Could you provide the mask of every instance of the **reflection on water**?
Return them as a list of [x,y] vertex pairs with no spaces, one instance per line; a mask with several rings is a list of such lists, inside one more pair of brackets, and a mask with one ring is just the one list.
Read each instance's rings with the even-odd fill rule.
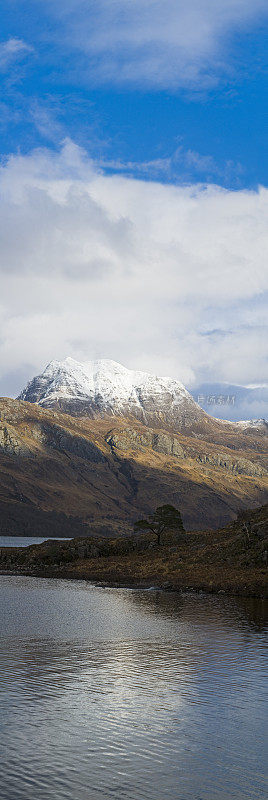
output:
[[0,767],[1,800],[49,800],[52,796],[58,800],[198,800],[261,800],[266,799],[264,722],[265,706],[265,601],[213,597],[168,595],[157,591],[133,591],[96,588],[82,582],[1,576],[3,615],[0,661],[2,692],[2,729],[4,752]]

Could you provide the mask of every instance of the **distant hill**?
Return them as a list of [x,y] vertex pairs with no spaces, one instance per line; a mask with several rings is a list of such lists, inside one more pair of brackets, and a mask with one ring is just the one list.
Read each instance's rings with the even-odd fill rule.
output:
[[268,385],[252,388],[232,384],[222,383],[210,383],[206,382],[199,385],[192,390],[192,395],[197,403],[210,415],[222,419],[227,419],[233,421],[259,419],[268,419]]

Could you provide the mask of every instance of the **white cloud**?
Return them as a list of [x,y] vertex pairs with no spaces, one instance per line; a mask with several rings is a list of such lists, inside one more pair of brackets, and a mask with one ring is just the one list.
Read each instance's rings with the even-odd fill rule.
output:
[[214,158],[209,155],[203,155],[190,149],[185,149],[180,144],[169,157],[162,157],[143,162],[139,162],[105,159],[101,159],[100,164],[105,170],[127,174],[130,176],[145,176],[154,179],[164,179],[175,182],[179,179],[180,183],[189,181],[189,176],[195,174],[199,180],[202,175],[202,180],[206,182],[220,178],[224,180],[236,179],[238,181],[243,171],[242,165],[231,160],[223,161],[222,164],[217,164]]
[[55,108],[43,104],[36,100],[34,100],[29,110],[30,117],[34,124],[36,129],[43,139],[48,142],[57,143],[63,139],[63,126],[59,121],[57,117],[58,115],[58,108],[55,102]]
[[20,59],[25,57],[26,53],[33,52],[33,47],[29,45],[23,40],[19,38],[10,38],[4,42],[0,42],[0,70],[6,70],[11,65],[15,63]]
[[40,370],[50,359],[70,355],[81,360],[101,356],[116,359],[131,367],[137,367],[175,376],[184,381],[223,380],[238,383],[257,383],[267,380],[267,350],[265,332],[265,294],[268,290],[267,251],[268,190],[230,192],[213,185],[183,187],[140,181],[116,175],[108,177],[100,172],[82,150],[67,140],[59,154],[44,150],[35,151],[27,157],[12,156],[0,171],[0,270],[1,274],[0,351],[1,376],[15,372],[30,364],[33,373]]
[[214,84],[223,70],[230,74],[230,40],[233,34],[259,22],[267,13],[267,0],[211,0],[136,0],[91,0],[86,4],[81,0],[54,0],[47,5],[60,22],[60,37],[64,36],[69,46],[74,47],[88,58],[88,67],[84,61],[84,76],[92,82],[126,84],[166,88],[171,87],[208,87]]

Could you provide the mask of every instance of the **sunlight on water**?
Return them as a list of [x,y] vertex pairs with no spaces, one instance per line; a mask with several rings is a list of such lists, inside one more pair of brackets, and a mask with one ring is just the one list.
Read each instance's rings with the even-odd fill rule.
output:
[[105,800],[232,800],[262,800],[266,799],[264,722],[265,718],[265,646],[264,601],[195,596],[168,595],[158,592],[101,589],[82,582],[1,576],[2,625],[0,662],[2,694],[2,724],[3,754],[0,767],[1,800]]

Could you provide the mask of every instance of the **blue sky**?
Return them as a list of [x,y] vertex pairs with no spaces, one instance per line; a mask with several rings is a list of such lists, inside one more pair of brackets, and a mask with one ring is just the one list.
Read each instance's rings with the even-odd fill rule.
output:
[[[186,23],[175,10],[185,5],[179,2],[148,2],[151,16],[149,33],[142,38],[140,27],[146,31],[148,19],[144,2],[106,2],[37,2],[14,0],[8,4],[1,2],[1,29],[0,66],[2,75],[1,122],[1,154],[19,151],[23,153],[43,145],[55,147],[67,136],[83,147],[94,157],[103,162],[107,170],[113,169],[168,181],[209,180],[230,188],[251,187],[267,183],[268,164],[267,145],[267,3],[206,1],[190,2],[192,26],[200,26],[205,16],[206,26],[192,41]],[[172,26],[179,28],[184,23],[189,40],[188,47],[181,53],[181,39],[176,50],[176,36],[172,37]],[[159,44],[159,28],[161,24],[161,6],[171,18],[163,42]],[[155,60],[154,69],[144,59],[145,46]],[[134,44],[131,40],[131,24],[137,28]],[[130,5],[137,6],[137,17],[131,17]],[[90,41],[93,37],[101,39],[95,50]],[[115,31],[124,24],[122,36]],[[110,23],[110,39],[105,29]],[[121,36],[126,38],[126,48],[122,43]],[[126,77],[120,79],[125,67]]]
[[0,391],[11,394],[51,359],[69,356],[80,359],[109,356],[129,366],[173,375],[193,387],[206,381],[256,385],[267,383],[267,206],[268,159],[267,152],[267,0],[133,0],[11,0],[8,4],[0,1],[1,23],[0,54],[0,129],[1,155],[0,178],[1,232],[0,255],[1,292],[0,305]]

